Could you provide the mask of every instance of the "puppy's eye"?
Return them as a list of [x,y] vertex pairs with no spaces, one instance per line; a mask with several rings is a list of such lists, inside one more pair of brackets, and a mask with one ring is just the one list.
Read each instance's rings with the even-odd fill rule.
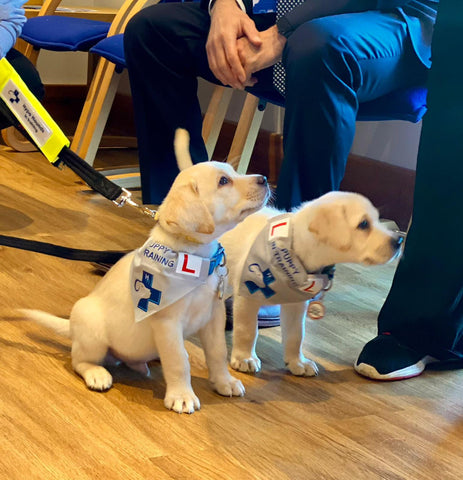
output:
[[357,229],[364,230],[368,230],[370,227],[370,222],[367,220],[363,220],[358,224]]
[[228,177],[224,176],[222,176],[219,181],[219,185],[222,186],[227,184],[230,183],[230,179]]

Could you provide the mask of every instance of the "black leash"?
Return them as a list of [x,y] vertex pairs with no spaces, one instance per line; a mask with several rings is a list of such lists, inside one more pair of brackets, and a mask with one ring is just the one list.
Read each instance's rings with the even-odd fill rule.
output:
[[[117,185],[92,167],[75,153],[66,146],[63,148],[58,156],[58,161],[52,165],[59,166],[66,165],[75,173],[93,190],[99,193],[119,207],[128,204],[139,209],[143,213],[155,219],[156,212],[146,207],[139,205],[131,200],[131,193]],[[44,242],[29,240],[23,238],[0,235],[0,245],[4,246],[43,254],[76,261],[92,262],[109,266],[115,263],[130,251],[99,251],[71,248]]]
[[[69,141],[14,69],[4,57],[0,61],[0,111],[16,129],[25,128],[23,133],[34,144],[54,166],[66,165],[84,181],[90,188],[99,193],[119,207],[129,205],[136,208],[142,213],[156,220],[156,212],[133,201],[131,197],[131,192],[119,186],[112,182],[82,159],[68,147]],[[108,263],[114,263],[127,252],[81,250],[45,243],[0,235],[0,245],[32,251],[74,260]]]
[[[58,156],[58,161],[52,164],[59,167],[63,164],[67,166],[77,174],[93,190],[99,193],[119,207],[128,204],[139,209],[143,213],[155,219],[156,212],[146,207],[139,205],[131,200],[131,192],[118,186],[92,167],[75,153],[65,145]],[[115,263],[129,251],[99,251],[71,248],[44,242],[29,240],[23,238],[0,235],[0,245],[12,248],[20,249],[76,261],[82,261],[103,264],[107,267]]]
[[[72,170],[94,190],[118,206],[124,206],[126,202],[142,210],[142,212],[154,218],[155,212],[132,202],[130,198],[131,193],[112,182],[99,172],[94,169],[87,163],[71,150],[67,147],[63,147],[57,159],[59,160],[52,165],[59,166],[63,164],[67,166]],[[0,235],[0,245],[12,248],[20,249],[76,261],[83,261],[111,265],[115,263],[128,252],[126,251],[99,251],[71,248],[44,242],[29,240],[17,237],[12,237],[4,235]]]
[[[68,167],[75,173],[93,190],[99,193],[119,207],[128,204],[139,209],[143,213],[155,219],[156,212],[146,207],[139,205],[131,200],[131,193],[117,185],[92,167],[75,153],[65,145],[58,156],[58,161],[52,164],[59,167],[64,164]],[[113,265],[129,251],[99,251],[71,248],[44,242],[29,240],[17,237],[12,237],[4,235],[0,235],[0,245],[12,248],[20,249],[76,261],[82,261],[108,265]]]
[[109,200],[117,204],[118,199],[124,196],[125,190],[105,177],[104,175],[97,171],[74,152],[69,147],[65,146],[58,155],[58,161],[55,165],[59,167],[63,164],[70,168],[77,175],[88,185],[94,190]]
[[99,251],[71,248],[44,242],[41,242],[14,237],[0,235],[0,244],[7,247],[29,251],[76,261],[94,262],[108,264],[114,264],[121,258],[131,251]]

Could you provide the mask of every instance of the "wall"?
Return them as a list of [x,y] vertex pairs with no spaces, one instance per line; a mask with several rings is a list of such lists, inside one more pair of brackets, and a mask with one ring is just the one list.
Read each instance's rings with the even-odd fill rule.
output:
[[356,134],[351,151],[355,154],[365,157],[371,158],[394,165],[410,169],[415,171],[421,128],[421,122],[414,124],[403,121],[388,121],[386,122],[358,122],[357,127]]

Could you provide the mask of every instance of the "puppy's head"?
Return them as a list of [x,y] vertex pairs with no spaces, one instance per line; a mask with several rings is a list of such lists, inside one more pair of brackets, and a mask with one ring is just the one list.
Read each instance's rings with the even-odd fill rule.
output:
[[381,225],[377,211],[368,199],[358,194],[343,192],[331,192],[308,204],[312,210],[308,224],[309,231],[318,241],[329,249],[332,249],[333,259],[332,263],[341,262],[353,262],[371,265],[384,263],[394,258],[400,251],[401,240],[398,235]]
[[192,165],[188,149],[188,139],[186,131],[182,131],[180,135],[176,134],[175,150],[180,170],[181,170],[159,210],[159,221],[162,227],[168,231],[197,239],[202,242],[207,242],[218,237],[241,221],[248,215],[260,209],[266,202],[269,196],[269,189],[266,178],[260,175],[239,175],[229,164],[218,162],[204,162]]

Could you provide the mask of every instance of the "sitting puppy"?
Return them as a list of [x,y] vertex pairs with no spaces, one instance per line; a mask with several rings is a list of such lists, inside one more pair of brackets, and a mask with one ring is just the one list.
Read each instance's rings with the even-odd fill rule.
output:
[[[402,238],[380,225],[377,211],[367,199],[360,195],[351,193],[332,192],[306,204],[288,214],[267,207],[252,215],[219,239],[226,251],[230,277],[230,290],[227,294],[233,294],[233,348],[231,356],[231,368],[244,372],[258,372],[262,366],[255,350],[257,335],[257,313],[261,305],[281,304],[281,324],[285,363],[292,374],[297,375],[312,376],[318,373],[317,364],[303,356],[301,349],[305,330],[305,315],[309,305],[309,315],[315,319],[323,317],[323,306],[320,301],[325,291],[330,288],[335,263],[354,262],[368,265],[383,264],[398,255]],[[311,304],[308,299],[315,299]]]
[[155,224],[146,243],[139,249],[126,255],[112,267],[89,295],[77,301],[72,310],[69,321],[40,311],[24,310],[25,316],[72,338],[72,365],[90,389],[102,391],[111,388],[113,376],[101,365],[110,358],[121,360],[133,369],[149,374],[147,362],[155,358],[160,358],[167,387],[164,402],[166,408],[179,412],[191,413],[200,408],[200,403],[191,386],[190,367],[183,338],[198,332],[204,348],[211,385],[220,394],[226,396],[242,396],[244,392],[243,384],[228,373],[225,337],[225,313],[222,288],[225,274],[223,249],[216,239],[264,205],[269,195],[266,178],[259,175],[239,175],[226,163],[206,162],[193,165],[189,153],[189,138],[186,130],[178,130],[175,139],[175,149],[180,172],[159,209]]

